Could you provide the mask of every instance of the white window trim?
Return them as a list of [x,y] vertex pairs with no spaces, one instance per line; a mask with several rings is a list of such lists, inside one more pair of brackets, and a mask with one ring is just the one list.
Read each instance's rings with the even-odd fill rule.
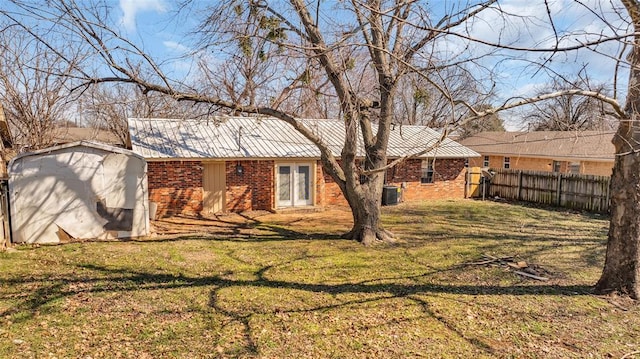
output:
[[[427,159],[423,159],[421,163],[421,171],[420,176],[421,174],[420,180],[421,184],[430,184],[435,183],[435,159],[431,158]],[[425,181],[422,179],[429,179],[430,177],[430,181]],[[432,176],[426,176],[429,172]]]

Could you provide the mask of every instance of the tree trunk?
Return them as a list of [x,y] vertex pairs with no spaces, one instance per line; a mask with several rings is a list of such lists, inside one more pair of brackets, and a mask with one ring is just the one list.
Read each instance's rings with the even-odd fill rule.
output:
[[365,245],[371,245],[378,241],[387,242],[393,242],[394,238],[393,234],[383,228],[381,224],[381,208],[380,204],[381,198],[373,198],[374,193],[380,193],[380,191],[365,191],[363,200],[352,201],[348,201],[350,205],[354,221],[352,229],[347,233],[343,235],[344,238],[356,240]]
[[367,181],[363,184],[359,184],[359,179],[353,183],[347,183],[344,193],[351,210],[354,222],[352,229],[341,237],[358,241],[365,245],[371,245],[378,241],[387,242],[394,242],[394,237],[392,233],[384,229],[381,223],[381,210],[382,192],[384,177],[384,173],[378,173],[366,177]]
[[[631,296],[636,299],[640,298],[640,253],[639,249],[640,237],[640,156],[639,152],[616,156],[614,170],[611,182],[611,216],[605,264],[602,275],[595,287],[596,293],[603,294],[614,292]],[[617,136],[621,136],[619,131]]]
[[[636,299],[640,299],[640,165],[640,93],[640,38],[635,38],[634,47],[629,57],[631,64],[626,107],[627,118],[621,119],[619,128],[613,140],[616,150],[616,157],[610,186],[611,198],[611,216],[605,264],[601,277],[597,283],[595,289],[596,293],[604,294],[614,292],[631,296]],[[640,23],[640,15],[633,6],[639,6],[636,1],[624,1],[631,15],[636,29]]]

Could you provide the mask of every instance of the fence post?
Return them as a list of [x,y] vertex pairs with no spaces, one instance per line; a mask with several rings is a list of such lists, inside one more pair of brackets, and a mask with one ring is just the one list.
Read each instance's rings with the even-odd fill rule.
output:
[[465,191],[464,198],[468,198],[471,196],[469,195],[470,189],[470,184],[471,176],[468,166],[465,175]]
[[608,213],[609,213],[611,209],[610,210],[611,205],[610,200],[611,202],[610,193],[611,182],[611,178],[610,176],[607,182],[606,199],[605,205],[607,214]]
[[562,190],[562,179],[563,177],[561,173],[558,173],[557,188],[557,206],[561,206]]
[[522,190],[523,180],[523,174],[522,170],[519,170],[518,173],[518,186],[517,199],[519,202],[522,198],[522,193],[521,195]]

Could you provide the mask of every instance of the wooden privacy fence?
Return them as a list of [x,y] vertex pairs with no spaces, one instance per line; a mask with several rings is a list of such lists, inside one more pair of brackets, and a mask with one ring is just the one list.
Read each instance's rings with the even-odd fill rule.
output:
[[493,197],[498,196],[502,198],[557,206],[588,211],[605,213],[609,211],[610,194],[609,189],[610,176],[603,176],[557,173],[528,171],[497,169],[491,179],[488,191],[489,195]]

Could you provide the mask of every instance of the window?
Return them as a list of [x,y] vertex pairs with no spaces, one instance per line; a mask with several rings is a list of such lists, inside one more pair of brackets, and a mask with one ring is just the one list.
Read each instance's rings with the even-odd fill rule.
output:
[[483,165],[483,167],[489,167],[489,156],[484,156]]
[[503,168],[505,169],[509,169],[510,167],[510,157],[504,157],[504,161]]
[[561,172],[561,168],[562,162],[560,161],[553,161],[553,172],[557,173]]
[[569,165],[569,173],[575,174],[579,174],[580,172],[580,162],[570,162]]
[[432,159],[422,160],[421,177],[421,183],[433,183],[434,181],[434,160]]

